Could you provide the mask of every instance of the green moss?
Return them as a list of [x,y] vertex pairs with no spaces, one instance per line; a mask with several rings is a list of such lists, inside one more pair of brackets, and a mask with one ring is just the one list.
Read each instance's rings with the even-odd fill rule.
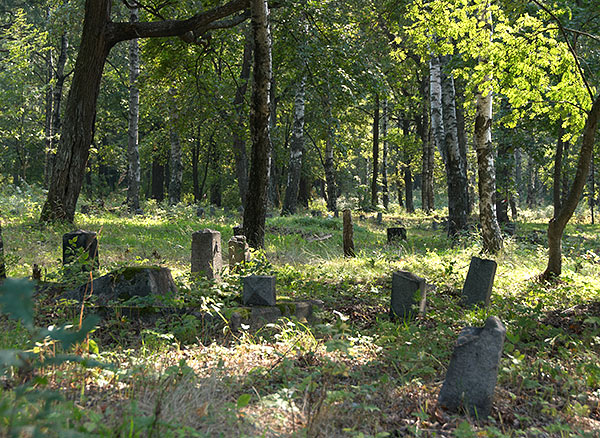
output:
[[280,302],[275,305],[280,309],[282,315],[285,316],[292,316],[296,314],[296,303],[292,302]]
[[250,318],[251,311],[250,308],[246,307],[234,307],[230,308],[227,308],[222,311],[223,316],[229,321],[232,317],[234,313],[239,313],[241,317],[244,321]]
[[114,274],[114,280],[118,280],[122,278],[128,281],[131,281],[138,274],[148,269],[153,270],[160,270],[161,268],[157,266],[133,266],[131,267],[126,267],[119,270]]

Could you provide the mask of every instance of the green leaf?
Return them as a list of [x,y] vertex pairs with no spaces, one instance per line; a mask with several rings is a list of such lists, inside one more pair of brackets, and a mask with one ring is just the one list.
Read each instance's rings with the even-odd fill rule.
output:
[[237,401],[237,408],[240,409],[241,409],[247,406],[249,403],[251,399],[251,394],[244,394],[240,395]]
[[15,319],[22,321],[27,328],[33,329],[33,303],[32,299],[34,290],[33,285],[30,281],[22,279],[13,279],[7,278],[0,287],[0,306],[3,313],[8,315]]

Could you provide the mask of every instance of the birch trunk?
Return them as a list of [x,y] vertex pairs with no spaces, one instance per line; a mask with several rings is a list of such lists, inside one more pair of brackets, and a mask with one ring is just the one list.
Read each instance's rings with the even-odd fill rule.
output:
[[[443,124],[444,130],[443,143],[446,159],[446,168],[448,191],[448,199],[449,221],[448,234],[452,237],[466,228],[468,205],[468,182],[466,176],[466,170],[461,158],[458,140],[458,134],[456,114],[456,99],[453,75],[442,70],[442,75],[441,84],[442,88]],[[446,65],[445,59],[442,66]]]
[[250,245],[255,248],[264,248],[264,239],[269,177],[269,158],[271,146],[269,123],[270,114],[271,58],[271,40],[269,24],[269,12],[267,0],[250,0],[250,6],[252,29],[254,44],[254,67],[252,100],[251,104],[250,125],[252,141],[252,159],[250,171],[246,205],[244,211],[244,231]]
[[[137,82],[140,71],[139,46],[137,38],[129,41],[129,79],[130,83],[129,94],[129,116],[128,139],[128,180],[127,203],[130,211],[135,212],[140,209],[140,184],[141,180],[140,169],[139,142],[139,102],[140,94]],[[130,21],[133,23],[139,21],[139,12],[137,8],[132,8],[130,14]]]
[[444,130],[442,104],[441,64],[440,62],[440,58],[436,56],[432,56],[430,60],[430,101],[431,123],[431,129],[433,138],[445,165],[447,161],[446,149],[444,138]]
[[305,109],[305,78],[303,77],[299,82],[295,97],[294,108],[294,116],[292,140],[290,147],[290,158],[288,171],[286,191],[282,211],[282,215],[289,214],[295,214],[297,207],[299,188],[302,166],[302,162],[304,150],[304,131]]

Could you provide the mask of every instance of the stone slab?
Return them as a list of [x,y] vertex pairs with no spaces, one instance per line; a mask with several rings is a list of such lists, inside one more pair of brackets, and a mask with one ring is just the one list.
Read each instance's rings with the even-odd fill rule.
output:
[[78,230],[73,232],[65,233],[62,240],[63,244],[63,266],[74,262],[82,249],[87,255],[87,261],[83,263],[82,270],[88,270],[92,264],[96,269],[99,265],[97,233],[93,232],[81,230]]
[[276,302],[276,280],[274,276],[254,275],[243,278],[243,294],[242,298],[243,305],[248,306],[256,305],[257,306],[275,306]]
[[220,280],[220,276],[222,268],[222,257],[221,236],[221,232],[205,229],[192,234],[192,245],[191,268],[191,273],[199,273],[212,280]]
[[481,305],[488,306],[489,304],[494,280],[497,267],[497,263],[493,260],[483,259],[474,256],[471,260],[468,272],[462,291],[462,303],[466,306]]
[[406,241],[407,239],[407,233],[406,228],[402,227],[389,227],[391,228],[387,228],[387,239],[388,243],[392,243],[395,241],[402,240]]
[[421,314],[425,313],[427,289],[426,280],[409,272],[403,271],[393,272],[392,281],[392,287],[390,313],[391,318],[403,320],[414,318],[417,314]]
[[444,409],[453,412],[465,411],[474,418],[484,418],[490,415],[492,407],[495,387],[497,380],[498,369],[506,333],[506,329],[503,323],[496,317],[488,317],[483,328],[467,327],[461,331],[451,358],[443,385],[438,398],[438,405]]

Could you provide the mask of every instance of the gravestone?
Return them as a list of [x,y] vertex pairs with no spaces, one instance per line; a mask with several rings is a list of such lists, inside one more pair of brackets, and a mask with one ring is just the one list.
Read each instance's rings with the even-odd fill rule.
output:
[[[404,271],[394,272],[392,278],[392,289],[390,315],[393,319],[398,318],[402,320],[413,318],[418,313],[422,314],[425,312],[427,288],[425,280],[409,272]],[[412,309],[416,305],[418,309]]]
[[322,217],[322,212],[318,210],[311,210],[311,216],[314,217]]
[[376,223],[377,225],[381,225],[382,223],[382,212],[378,212],[377,215],[376,219]]
[[355,257],[354,245],[353,238],[353,228],[351,212],[350,210],[343,210],[343,248],[345,257]]
[[82,252],[87,254],[87,259],[82,264],[82,270],[89,270],[92,265],[97,269],[99,265],[97,233],[81,230],[63,234],[63,265],[75,262]]
[[259,306],[275,306],[276,302],[276,289],[275,276],[254,275],[243,278],[243,305],[248,306],[256,305]]
[[231,238],[228,243],[228,259],[230,270],[232,270],[237,264],[244,263],[248,262],[250,258],[249,247],[246,241],[246,237],[242,235],[238,235]]
[[472,257],[466,279],[462,291],[462,301],[465,306],[472,306],[478,304],[488,305],[489,303],[497,265],[494,260],[483,259],[476,257]]
[[407,240],[407,233],[405,228],[403,227],[390,227],[392,228],[387,228],[387,239],[388,243],[392,243],[393,241],[402,240]]
[[201,273],[210,279],[220,280],[220,274],[222,267],[222,259],[221,236],[220,232],[207,229],[192,233],[192,245],[191,268],[191,273]]
[[151,295],[177,294],[177,288],[173,280],[170,269],[161,267],[129,267],[118,270],[97,278],[92,281],[82,285],[76,289],[64,294],[65,298],[81,300],[93,296],[97,305],[106,305],[111,302],[119,300],[124,301],[137,296],[141,297]]
[[438,398],[438,405],[448,411],[457,412],[463,409],[475,418],[484,418],[490,415],[500,360],[506,333],[506,329],[502,322],[496,317],[492,316],[486,320],[484,327],[467,327],[462,330],[459,336],[449,364],[444,383]]
[[215,207],[211,205],[209,208],[209,212],[210,216],[214,216],[216,215],[216,211]]
[[233,227],[233,235],[236,236],[240,236],[244,235],[243,225],[237,225]]
[[196,211],[196,216],[199,218],[203,218],[205,216],[205,212],[204,208],[200,207],[198,207]]

